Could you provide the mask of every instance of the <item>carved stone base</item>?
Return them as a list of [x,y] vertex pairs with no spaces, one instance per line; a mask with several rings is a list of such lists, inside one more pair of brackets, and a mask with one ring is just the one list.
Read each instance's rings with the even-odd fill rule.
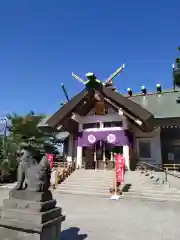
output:
[[12,198],[21,200],[25,201],[29,201],[42,202],[48,201],[53,199],[51,191],[41,192],[29,191],[28,189],[24,190],[20,190],[12,189],[9,193],[9,197]]
[[47,200],[50,196],[50,192],[45,194],[41,193],[31,192],[27,190],[25,191],[20,191],[14,190],[10,192],[10,198],[3,201],[4,206],[0,210],[0,232],[1,240],[7,239],[11,240],[18,240],[22,239],[33,240],[60,239],[61,225],[65,218],[62,214],[61,208],[56,207],[56,200],[53,200],[51,194],[51,199]]

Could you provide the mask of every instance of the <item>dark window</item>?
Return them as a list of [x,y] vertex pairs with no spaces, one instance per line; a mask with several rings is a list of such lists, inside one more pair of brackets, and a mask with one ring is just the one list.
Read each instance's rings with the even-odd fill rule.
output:
[[117,121],[119,122],[105,122],[104,124],[104,128],[107,127],[122,127],[123,126],[123,122],[121,121]]
[[112,151],[113,153],[122,154],[123,154],[123,146],[112,146],[111,152]]
[[150,159],[151,157],[151,141],[149,140],[139,140],[139,150],[138,148],[139,152],[139,158],[146,159]]
[[95,145],[96,151],[96,160],[103,160],[103,148],[104,144],[103,141],[100,141],[96,142],[96,147]]
[[89,123],[83,124],[83,129],[94,128],[100,128],[100,123],[98,122],[96,123]]

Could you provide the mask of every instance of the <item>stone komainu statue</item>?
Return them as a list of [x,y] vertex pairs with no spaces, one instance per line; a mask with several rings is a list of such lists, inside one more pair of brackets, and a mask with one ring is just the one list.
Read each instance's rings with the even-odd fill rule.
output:
[[44,155],[39,164],[34,164],[27,169],[26,182],[27,180],[27,189],[31,191],[42,192],[47,191],[50,185],[50,182],[51,172],[48,159],[46,155]]
[[25,180],[27,177],[27,169],[34,164],[35,160],[34,160],[32,155],[30,151],[24,148],[18,153],[18,159],[17,159],[19,163],[18,168],[17,180],[17,184],[16,189],[18,190],[22,190],[24,188],[24,184],[26,189],[27,186],[25,185],[27,185]]

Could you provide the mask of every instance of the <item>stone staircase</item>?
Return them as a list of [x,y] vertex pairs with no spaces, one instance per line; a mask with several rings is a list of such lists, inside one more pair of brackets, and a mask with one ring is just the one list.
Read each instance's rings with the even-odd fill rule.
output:
[[159,177],[159,174],[156,172],[148,172],[150,173],[139,171],[138,170],[133,172],[128,172],[126,175],[124,186],[122,186],[123,193],[122,197],[125,198],[144,199],[148,200],[163,201],[180,201],[180,190],[171,186],[167,183],[165,182],[163,177]]
[[100,171],[92,170],[85,170],[81,169],[83,170],[77,170],[70,175],[66,180],[56,187],[56,192],[66,194],[74,194],[92,196],[110,197],[109,189],[112,187],[113,183],[113,178],[114,172],[112,171],[104,171],[98,170]]
[[[123,192],[120,198],[129,199],[140,199],[144,200],[165,201],[176,201],[180,202],[180,179],[172,178],[169,183],[164,182],[164,174],[156,172],[148,171],[150,172],[145,172],[138,170],[133,172],[127,172],[125,176],[125,180],[124,185],[120,188]],[[65,181],[58,185],[54,193],[61,194],[72,194],[79,195],[96,196],[101,197],[110,198],[110,194],[109,189],[113,187],[114,171],[106,171],[84,170],[77,170],[71,174]],[[6,184],[0,185],[0,189],[12,189],[17,184],[15,183],[11,184]]]
[[[123,191],[121,198],[128,199],[136,199],[162,201],[180,201],[180,190],[169,186],[169,184],[165,183],[163,180],[156,176],[157,174],[145,173],[141,173],[143,172],[138,170],[133,172],[127,172],[125,178],[125,184],[121,187]],[[67,178],[64,182],[59,185],[55,191],[56,193],[67,194],[83,195],[90,196],[96,196],[110,198],[110,194],[109,190],[113,185],[113,181],[114,171],[106,171],[84,170],[76,170],[72,175]]]

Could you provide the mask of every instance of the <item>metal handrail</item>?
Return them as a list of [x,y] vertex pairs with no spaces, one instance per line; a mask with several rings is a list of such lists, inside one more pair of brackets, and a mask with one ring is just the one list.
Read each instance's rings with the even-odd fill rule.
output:
[[148,163],[143,161],[140,161],[140,165],[141,163],[144,167],[145,165],[146,172],[147,170],[147,166],[163,172],[164,172],[165,176],[165,181],[168,182],[167,179],[168,175],[170,175],[176,178],[180,179],[180,176],[178,176],[175,174],[169,172],[161,167],[151,164]]
[[163,164],[163,168],[167,171],[169,171],[171,169],[175,172],[173,173],[177,172],[175,171],[180,169],[180,164]]

